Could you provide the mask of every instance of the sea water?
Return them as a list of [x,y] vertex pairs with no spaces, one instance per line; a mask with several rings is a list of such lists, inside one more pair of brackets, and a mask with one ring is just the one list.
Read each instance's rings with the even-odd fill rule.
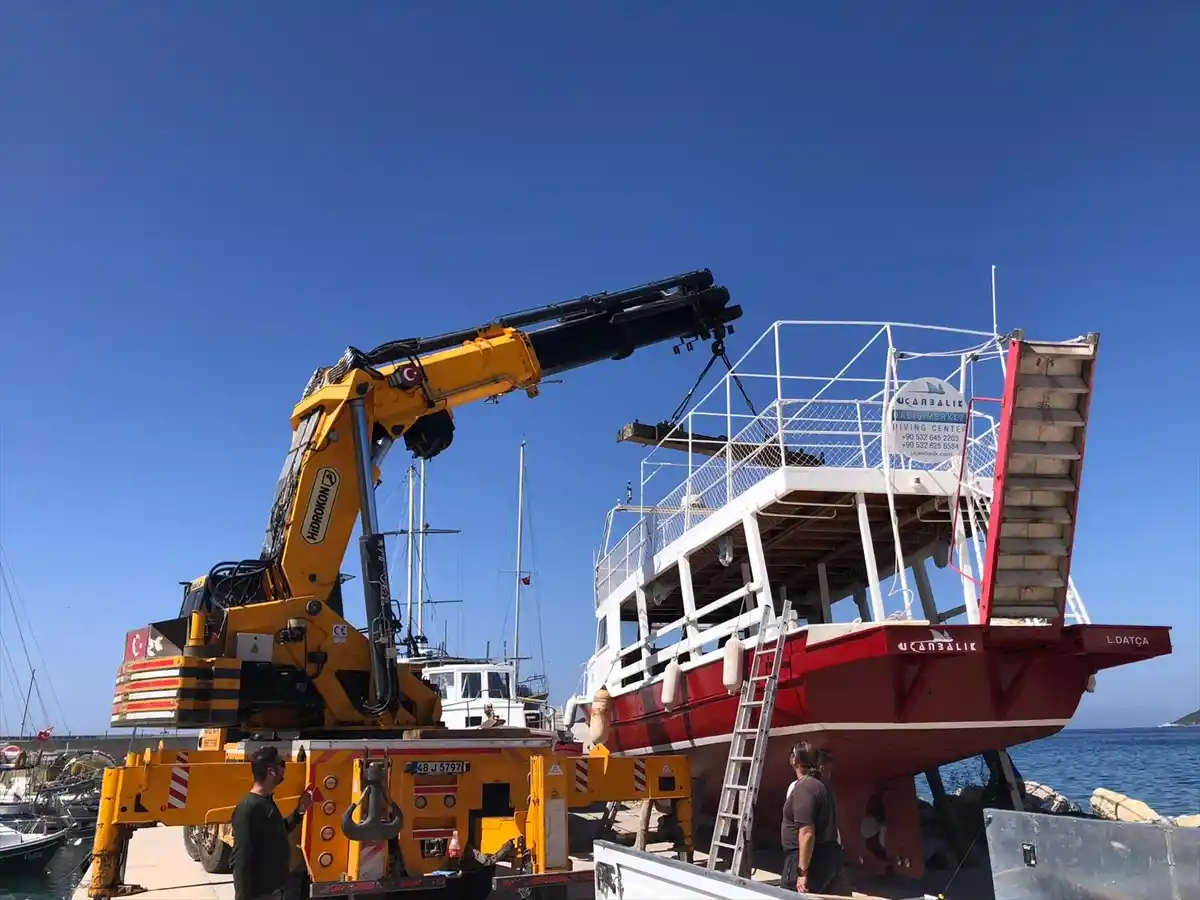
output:
[[[1153,729],[1099,731],[1070,729],[1046,739],[1012,748],[1011,755],[1024,779],[1046,784],[1088,809],[1092,790],[1104,786],[1147,803],[1161,815],[1200,814],[1200,728],[1159,728]],[[57,854],[47,874],[20,877],[5,875],[0,886],[0,900],[68,900],[77,884],[92,842],[89,834],[79,846],[67,846]],[[950,792],[961,785],[986,783],[988,772],[977,758],[943,768],[943,779]],[[924,778],[917,778],[918,788],[926,794]]]
[[[1051,737],[1011,748],[1010,754],[1023,779],[1047,785],[1089,811],[1091,794],[1100,786],[1145,802],[1161,816],[1200,814],[1200,727],[1166,727],[1162,728],[1119,730],[1067,729]],[[966,784],[986,784],[989,772],[979,757],[942,768],[943,779],[948,792]],[[928,795],[924,777],[917,777],[919,793]]]

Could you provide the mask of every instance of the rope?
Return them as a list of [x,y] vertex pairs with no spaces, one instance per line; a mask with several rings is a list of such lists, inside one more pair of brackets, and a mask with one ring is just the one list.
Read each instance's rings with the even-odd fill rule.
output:
[[712,355],[696,380],[669,418],[668,424],[672,426],[677,425],[686,409],[689,402],[715,362],[719,359],[725,357],[723,342],[718,340],[712,344]]
[[727,354],[723,340],[717,339],[711,346],[712,354],[693,385],[688,391],[668,420],[670,426],[677,425],[685,412],[688,404],[716,361],[721,360],[725,365],[728,373],[755,419],[759,418],[759,414]]
[[942,890],[937,896],[939,900],[946,900],[946,895],[952,885],[968,859],[971,851],[977,842],[979,837],[983,835],[986,829],[986,823],[977,833],[971,842],[956,868],[946,883]]
[[745,389],[740,378],[734,371],[734,368],[722,346],[720,356],[726,366],[729,373],[751,412],[757,418],[758,412]]

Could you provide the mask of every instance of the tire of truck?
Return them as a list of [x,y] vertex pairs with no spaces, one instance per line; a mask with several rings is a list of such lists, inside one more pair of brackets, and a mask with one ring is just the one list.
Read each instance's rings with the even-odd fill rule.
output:
[[183,830],[183,840],[185,849],[189,858],[195,861],[200,861],[199,845],[195,826],[185,826]]
[[219,838],[219,826],[214,825],[197,828],[197,844],[201,863],[205,871],[211,874],[230,874],[232,870],[232,847]]

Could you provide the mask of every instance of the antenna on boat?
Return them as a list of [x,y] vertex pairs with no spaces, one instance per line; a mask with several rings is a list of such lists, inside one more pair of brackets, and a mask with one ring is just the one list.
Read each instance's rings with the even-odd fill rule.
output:
[[999,338],[998,325],[996,287],[996,267],[993,263],[991,266],[991,302],[992,314],[993,336]]
[[425,512],[426,488],[426,458],[421,458],[419,466],[420,490],[419,498],[418,517],[419,526],[417,552],[417,632],[418,636],[424,636],[424,622],[423,618],[424,602],[424,563],[425,541],[427,530],[427,524]]
[[36,676],[36,669],[31,669],[29,683],[25,698],[20,727],[17,737],[23,737],[25,734],[25,727],[28,719],[29,707],[34,688]]
[[415,508],[414,498],[415,482],[415,467],[410,464],[407,471],[408,504],[407,525],[405,530],[406,548],[406,600],[405,627],[407,634],[411,639],[413,619],[412,615],[413,599],[412,589],[413,584],[414,544],[413,536]]
[[516,562],[515,585],[513,670],[514,692],[519,684],[519,650],[521,590],[525,577],[522,566],[524,502],[525,454],[525,441],[522,439],[519,450],[519,464],[516,541]]

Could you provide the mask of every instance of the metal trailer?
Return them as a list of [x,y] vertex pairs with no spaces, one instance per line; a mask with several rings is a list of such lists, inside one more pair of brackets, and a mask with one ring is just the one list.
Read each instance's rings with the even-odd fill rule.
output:
[[1200,897],[1200,830],[1168,824],[1134,823],[993,809],[986,812],[986,830],[995,900],[1195,900]]
[[[790,900],[806,897],[818,900],[826,895],[796,893],[771,884],[756,882],[721,871],[710,871],[697,865],[598,840],[594,845],[594,870],[595,900],[699,900],[703,898],[726,900]],[[925,900],[921,894],[905,900]]]

